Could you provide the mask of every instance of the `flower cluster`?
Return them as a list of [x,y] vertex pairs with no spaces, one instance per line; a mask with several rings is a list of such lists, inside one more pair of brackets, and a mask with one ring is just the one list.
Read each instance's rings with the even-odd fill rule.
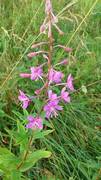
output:
[[[48,38],[49,42],[40,42],[36,44],[33,44],[32,47],[34,50],[34,52],[32,52],[27,55],[29,59],[34,59],[32,58],[37,56],[37,58],[41,55],[44,62],[44,63],[39,65],[35,67],[31,67],[30,69],[30,73],[22,73],[21,72],[20,77],[25,78],[29,78],[33,81],[39,81],[40,84],[40,79],[43,83],[43,86],[39,89],[35,89],[34,93],[36,94],[32,97],[28,96],[24,92],[20,90],[19,93],[18,99],[20,100],[22,104],[22,108],[25,109],[29,106],[32,100],[32,98],[36,98],[40,99],[41,102],[43,98],[44,104],[41,111],[41,112],[37,110],[37,115],[33,116],[32,115],[28,116],[28,123],[25,128],[36,129],[43,129],[43,121],[41,115],[42,112],[44,111],[46,119],[49,119],[58,115],[58,112],[63,110],[62,103],[62,102],[69,103],[71,102],[70,93],[72,91],[74,91],[73,81],[73,77],[70,73],[67,77],[67,81],[65,75],[60,71],[56,68],[60,66],[58,65],[68,65],[68,59],[65,59],[55,64],[52,63],[53,46],[52,27],[53,26],[57,29],[60,34],[64,34],[62,32],[56,24],[58,23],[58,18],[53,13],[52,7],[51,0],[46,0],[45,7],[46,18],[40,28],[40,32],[45,34],[47,30]],[[68,47],[61,45],[56,46],[63,49],[65,53],[71,53],[72,49]],[[47,51],[42,49],[42,48],[47,45],[49,47],[49,51],[47,53]],[[59,94],[56,94],[56,89],[58,89]],[[36,48],[40,50],[36,51]],[[44,94],[44,99],[43,97]]]

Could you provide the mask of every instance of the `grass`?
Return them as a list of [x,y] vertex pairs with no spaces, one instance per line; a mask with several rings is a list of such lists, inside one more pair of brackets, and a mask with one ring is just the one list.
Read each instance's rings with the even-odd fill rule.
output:
[[[53,119],[51,122],[55,129],[54,133],[40,142],[36,142],[36,146],[47,147],[48,150],[52,151],[52,157],[48,160],[44,160],[38,163],[31,171],[26,174],[29,179],[42,180],[83,180],[101,180],[101,174],[100,170],[101,166],[101,94],[101,63],[100,59],[101,53],[101,30],[100,26],[101,22],[101,3],[99,0],[93,8],[95,1],[93,0],[78,0],[72,5],[70,0],[58,0],[58,2],[54,0],[53,3],[55,13],[61,12],[61,10],[69,4],[68,8],[63,12],[59,18],[60,20],[60,26],[65,33],[64,37],[59,37],[54,31],[54,35],[56,39],[56,44],[62,41],[63,44],[69,44],[69,46],[73,47],[73,53],[69,58],[71,62],[69,67],[66,68],[65,73],[71,72],[75,78],[75,88],[77,89],[82,88],[74,94],[72,94],[72,102],[69,106],[65,105],[65,109],[63,113],[59,115],[57,119]],[[33,85],[28,83],[25,81],[19,78],[19,74],[32,64],[26,60],[26,53],[29,51],[31,43],[37,40],[41,40],[44,37],[38,36],[39,28],[44,18],[43,2],[34,0],[19,0],[11,1],[5,0],[1,2],[1,19],[0,23],[1,27],[0,31],[1,35],[0,42],[0,50],[1,54],[0,65],[0,81],[1,87],[0,91],[1,96],[0,100],[0,131],[1,129],[0,137],[1,141],[0,142],[3,146],[10,146],[8,136],[5,131],[5,127],[13,128],[16,122],[16,115],[12,112],[17,111],[21,112],[17,97],[19,88],[26,89],[26,91],[32,93],[33,91]],[[62,52],[57,50],[54,60],[57,61],[62,58]],[[87,93],[84,92],[82,86],[87,87]],[[86,16],[90,9],[91,9],[90,13]]]

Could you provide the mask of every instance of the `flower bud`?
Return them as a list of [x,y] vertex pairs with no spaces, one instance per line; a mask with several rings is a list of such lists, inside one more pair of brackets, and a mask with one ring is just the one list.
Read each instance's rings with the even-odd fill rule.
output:
[[31,74],[25,73],[20,73],[20,77],[25,78],[30,78],[31,76]]

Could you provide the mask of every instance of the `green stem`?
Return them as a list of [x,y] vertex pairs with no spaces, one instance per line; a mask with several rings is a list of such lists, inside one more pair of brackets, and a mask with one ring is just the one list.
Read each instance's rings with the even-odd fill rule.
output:
[[33,137],[31,136],[29,140],[28,146],[26,151],[22,160],[18,165],[17,168],[18,171],[24,163],[27,158],[28,154],[29,154],[29,150],[32,143]]

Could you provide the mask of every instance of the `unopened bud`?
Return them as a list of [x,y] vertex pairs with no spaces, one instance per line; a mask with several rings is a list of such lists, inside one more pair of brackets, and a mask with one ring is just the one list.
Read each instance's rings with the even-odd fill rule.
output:
[[31,76],[31,74],[25,73],[20,73],[20,77],[25,78],[30,78]]

